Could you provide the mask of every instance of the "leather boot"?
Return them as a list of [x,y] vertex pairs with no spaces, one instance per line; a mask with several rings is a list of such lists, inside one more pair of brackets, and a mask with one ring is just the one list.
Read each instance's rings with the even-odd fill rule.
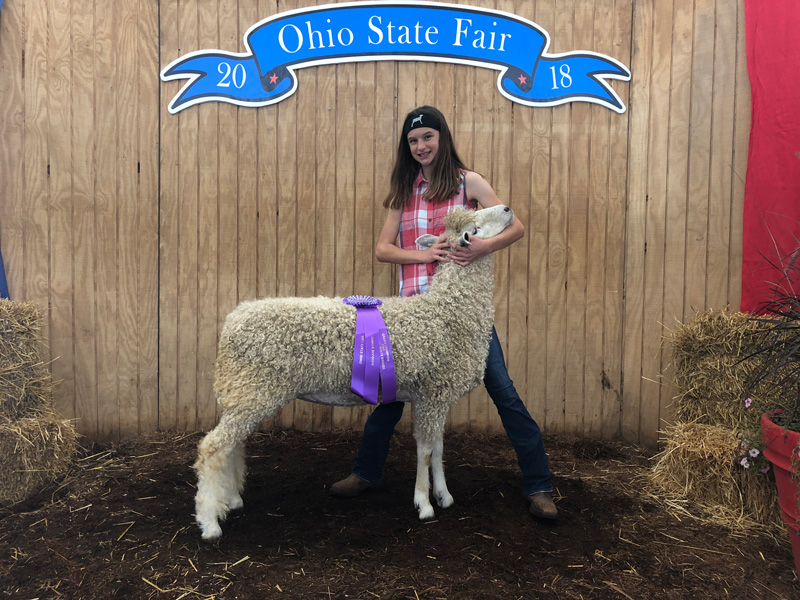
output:
[[351,498],[359,496],[372,489],[380,489],[383,485],[383,479],[373,483],[364,480],[354,474],[351,474],[347,477],[331,485],[329,489],[329,494],[335,497],[344,498]]
[[558,519],[558,511],[552,498],[549,493],[539,493],[528,496],[529,504],[529,511],[534,517],[552,520]]

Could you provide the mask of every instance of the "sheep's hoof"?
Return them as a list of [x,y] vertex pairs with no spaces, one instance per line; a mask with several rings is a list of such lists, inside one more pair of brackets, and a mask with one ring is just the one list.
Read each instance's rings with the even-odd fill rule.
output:
[[229,510],[237,510],[243,508],[243,501],[240,495],[237,494],[229,503]]
[[201,523],[200,525],[202,533],[202,539],[206,541],[214,541],[220,538],[222,534],[222,531],[220,526],[217,522],[210,525],[205,525]]
[[437,503],[440,507],[444,508],[448,508],[454,504],[454,499],[451,494],[447,493],[437,497]]
[[419,508],[419,517],[421,521],[427,521],[435,519],[435,513],[432,506],[425,507]]

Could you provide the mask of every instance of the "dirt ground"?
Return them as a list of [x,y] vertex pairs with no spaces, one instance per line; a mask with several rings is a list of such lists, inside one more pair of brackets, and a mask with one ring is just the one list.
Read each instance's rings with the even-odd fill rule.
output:
[[412,503],[415,466],[414,440],[407,434],[396,434],[387,466],[387,488],[350,501],[329,497],[325,488],[349,471],[360,436],[352,433],[258,433],[248,444],[249,471],[243,509],[229,516],[218,544],[203,543],[193,520],[194,475],[191,468],[199,435],[160,434],[115,447],[96,446],[84,450],[68,476],[23,504],[0,511],[0,598],[31,599],[287,599],[505,599],[522,598],[607,600],[717,598],[751,599],[800,598],[800,590],[787,541],[752,534],[746,536],[678,514],[642,493],[638,478],[649,463],[647,454],[632,446],[546,437],[561,518],[557,525],[540,522],[526,514],[514,454],[505,438],[462,434],[446,436],[445,457],[449,488],[457,503],[426,524],[419,521]]

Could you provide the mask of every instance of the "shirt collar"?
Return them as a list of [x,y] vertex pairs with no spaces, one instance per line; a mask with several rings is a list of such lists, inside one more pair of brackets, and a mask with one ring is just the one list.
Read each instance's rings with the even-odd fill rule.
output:
[[416,178],[414,182],[414,185],[418,187],[423,183],[428,184],[428,180],[425,179],[422,168],[421,167]]

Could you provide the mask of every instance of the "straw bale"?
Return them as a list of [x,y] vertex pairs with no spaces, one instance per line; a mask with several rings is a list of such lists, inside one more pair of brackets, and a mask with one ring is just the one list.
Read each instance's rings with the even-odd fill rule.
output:
[[17,417],[26,417],[31,416],[51,402],[53,390],[53,380],[41,357],[41,315],[35,304],[15,302],[0,298],[0,416]]
[[[712,310],[699,314],[691,322],[681,325],[668,336],[672,348],[674,371],[674,386],[679,391],[672,404],[678,420],[741,429],[742,420],[753,416],[745,413],[744,401],[746,397],[747,382],[751,375],[761,367],[763,359],[759,356],[749,356],[758,350],[763,341],[763,326],[757,318],[745,313]],[[751,392],[758,395],[761,406],[777,404],[781,401],[778,388],[766,381]]]
[[64,420],[54,413],[42,410],[36,417],[13,419],[0,415],[0,455],[4,459],[0,463],[0,506],[7,506],[27,499],[43,485],[54,480],[61,474],[65,472],[70,464],[76,448],[77,433],[71,423]]
[[727,521],[727,525],[744,527],[754,523],[781,531],[784,527],[777,500],[777,494],[774,478],[771,473],[765,475],[756,470],[745,469],[734,462],[740,440],[737,432],[728,428],[702,424],[697,422],[679,422],[665,429],[666,447],[656,458],[657,462],[649,473],[649,480],[655,495],[666,501],[689,500],[703,508],[718,521]]

